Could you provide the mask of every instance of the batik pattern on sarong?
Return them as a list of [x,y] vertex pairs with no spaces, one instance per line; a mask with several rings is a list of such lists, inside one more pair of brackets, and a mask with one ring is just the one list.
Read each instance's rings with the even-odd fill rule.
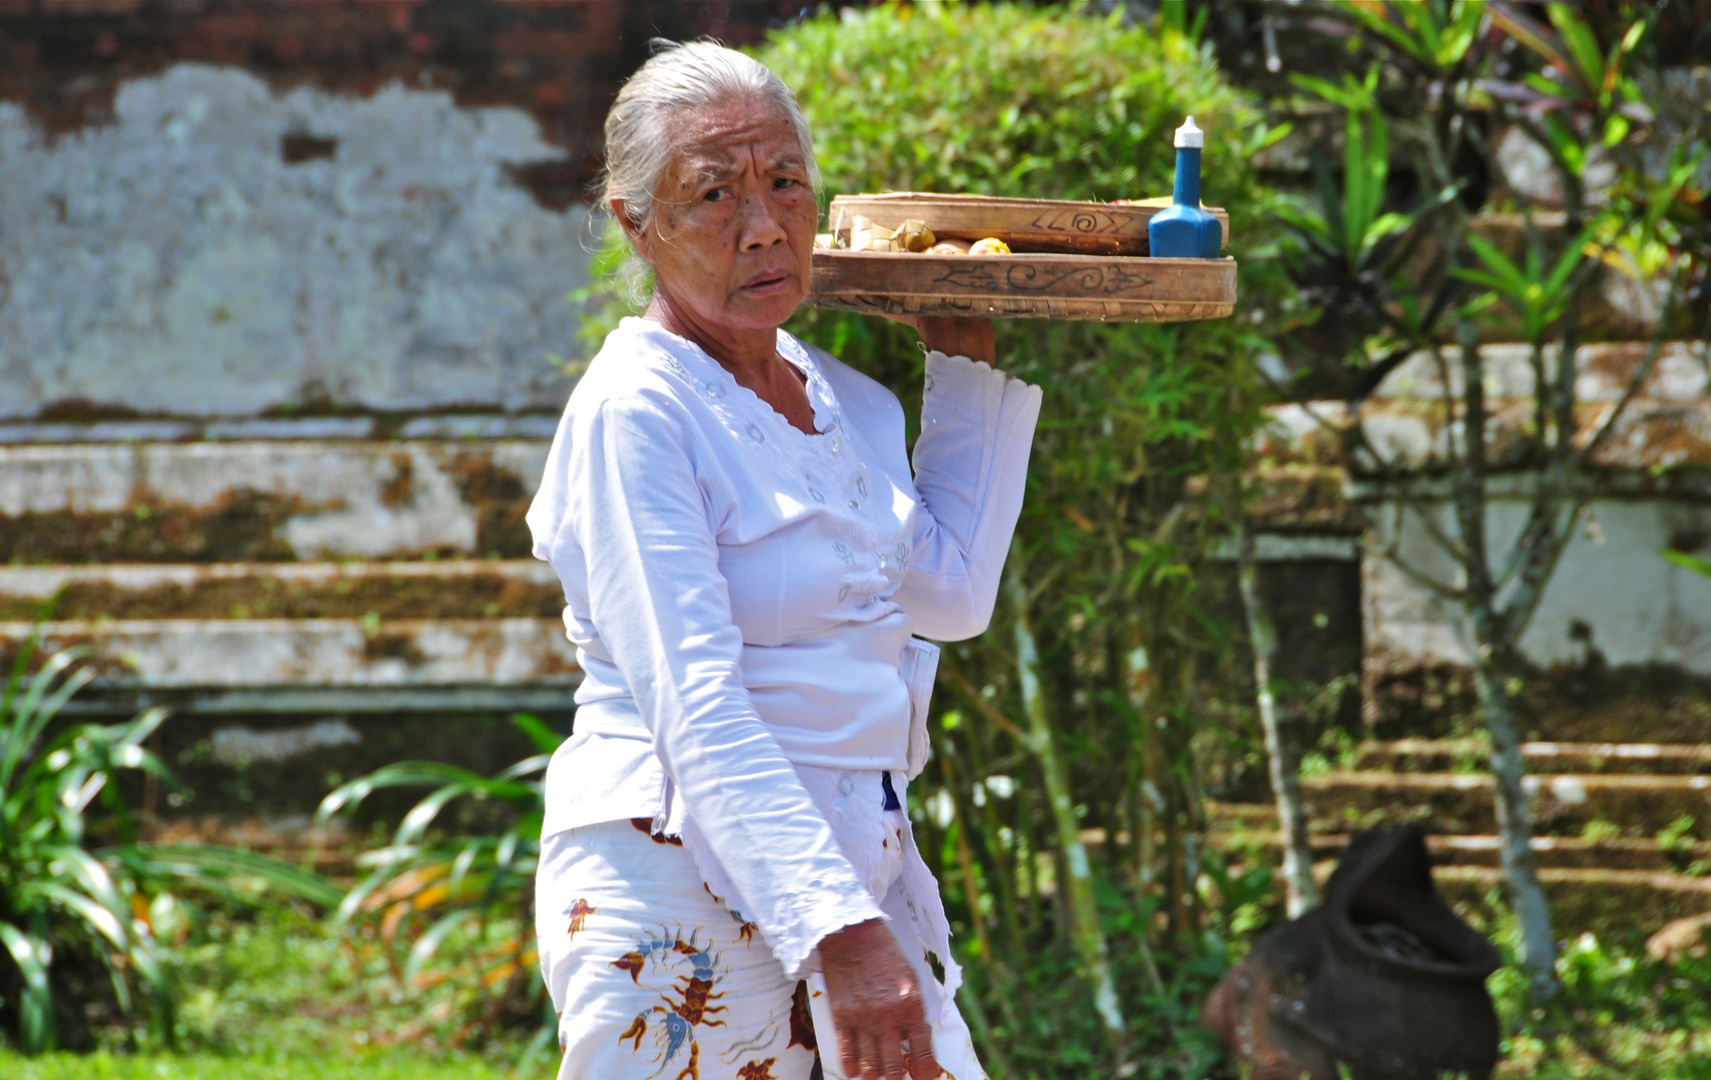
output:
[[[544,838],[537,884],[537,915],[542,971],[560,1018],[561,1080],[808,1080],[821,1050],[824,1080],[842,1080],[833,1038],[816,1038],[816,1028],[832,1030],[823,977],[790,980],[757,926],[732,909],[724,897],[732,885],[713,859],[699,866],[693,844],[655,828],[653,819],[640,818],[572,829]],[[888,925],[917,972],[937,1058],[948,1080],[985,1080],[954,999],[958,975],[935,882],[919,857],[898,790],[875,774],[799,769],[853,864],[889,919]],[[946,970],[945,983],[931,969],[935,960]]]
[[683,847],[649,835],[645,819],[639,829],[627,821],[571,830],[545,841],[538,887],[538,929],[543,973],[559,1015],[559,1036],[564,1055],[558,1076],[567,1080],[807,1080],[815,1062],[815,1042],[805,986],[788,980],[753,925],[733,916],[705,887]]

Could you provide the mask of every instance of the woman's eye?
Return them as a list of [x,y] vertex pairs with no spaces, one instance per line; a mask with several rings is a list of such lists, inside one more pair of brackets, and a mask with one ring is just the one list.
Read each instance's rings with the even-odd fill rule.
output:
[[724,200],[729,197],[729,189],[721,187],[712,189],[705,194],[703,198],[705,202],[719,202]]
[[799,181],[791,177],[777,177],[774,182],[774,190],[786,190],[798,185]]

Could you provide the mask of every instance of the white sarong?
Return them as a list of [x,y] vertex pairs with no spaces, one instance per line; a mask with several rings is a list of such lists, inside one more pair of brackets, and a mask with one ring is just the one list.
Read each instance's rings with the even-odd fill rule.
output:
[[[544,838],[537,881],[537,927],[541,968],[557,1014],[563,1056],[558,1080],[666,1080],[809,1080],[819,1050],[826,1080],[842,1080],[823,979],[817,972],[800,982],[790,980],[755,926],[731,909],[717,893],[722,873],[705,874],[678,837],[653,832],[654,821],[639,819],[573,828]],[[916,850],[907,816],[900,808],[879,815],[885,828],[838,829],[838,802],[875,796],[876,773],[829,772],[826,776],[803,777],[829,817],[850,860],[867,882],[918,977],[937,1061],[952,1080],[985,1080],[966,1027],[954,1003],[959,973],[948,951],[948,932],[935,883]],[[946,985],[935,979],[928,954],[936,956],[947,975]]]

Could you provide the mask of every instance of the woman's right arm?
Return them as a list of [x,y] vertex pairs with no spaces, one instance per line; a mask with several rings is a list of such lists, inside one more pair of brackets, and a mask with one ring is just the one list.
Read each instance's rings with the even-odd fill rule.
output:
[[790,976],[796,978],[821,938],[843,927],[884,916],[835,842],[829,827],[757,713],[742,682],[740,632],[732,621],[727,582],[721,572],[704,483],[694,467],[688,426],[663,403],[626,397],[604,401],[574,431],[564,523],[585,561],[591,619],[652,733],[654,749],[696,823]]

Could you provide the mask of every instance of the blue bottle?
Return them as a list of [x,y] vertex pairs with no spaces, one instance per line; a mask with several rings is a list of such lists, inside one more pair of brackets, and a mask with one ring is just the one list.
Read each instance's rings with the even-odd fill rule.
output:
[[1175,133],[1176,160],[1173,205],[1152,217],[1148,224],[1150,256],[1157,257],[1198,258],[1220,258],[1222,231],[1218,219],[1201,208],[1200,187],[1200,161],[1204,135],[1190,115]]

